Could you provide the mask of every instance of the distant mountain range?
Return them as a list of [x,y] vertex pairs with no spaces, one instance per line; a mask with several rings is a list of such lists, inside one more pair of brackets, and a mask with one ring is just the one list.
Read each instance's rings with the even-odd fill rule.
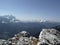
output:
[[20,21],[13,16],[11,15],[6,15],[4,16],[0,16],[0,23],[15,23]]
[[24,30],[30,32],[31,35],[37,37],[38,36],[40,31],[41,31],[42,28],[50,28],[60,25],[60,23],[58,22],[47,22],[49,21],[43,22],[24,22],[17,19],[13,16],[11,15],[8,15],[4,16],[0,16],[0,38],[8,39],[9,38],[13,36],[15,36],[13,35],[19,32]]

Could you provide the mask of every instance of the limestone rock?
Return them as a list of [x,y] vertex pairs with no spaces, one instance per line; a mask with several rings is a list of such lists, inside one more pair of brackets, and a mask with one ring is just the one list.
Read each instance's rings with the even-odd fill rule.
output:
[[25,31],[21,31],[23,32],[20,32],[20,36],[21,35],[24,37],[29,37],[30,36],[29,32]]
[[55,29],[42,29],[42,31],[40,33],[39,37],[39,41],[37,45],[60,45],[60,32]]

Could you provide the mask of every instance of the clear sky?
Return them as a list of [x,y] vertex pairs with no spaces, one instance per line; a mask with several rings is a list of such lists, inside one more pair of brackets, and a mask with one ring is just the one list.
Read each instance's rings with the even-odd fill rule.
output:
[[11,14],[21,20],[28,21],[35,20],[33,21],[37,20],[35,21],[46,20],[55,21],[60,22],[60,0],[0,0],[0,13],[1,17],[3,15],[11,15]]

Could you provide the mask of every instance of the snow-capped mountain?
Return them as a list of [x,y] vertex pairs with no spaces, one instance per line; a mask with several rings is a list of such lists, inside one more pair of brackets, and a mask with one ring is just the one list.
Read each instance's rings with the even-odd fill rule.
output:
[[0,16],[0,23],[15,23],[20,21],[13,16],[11,15],[6,15],[4,16]]

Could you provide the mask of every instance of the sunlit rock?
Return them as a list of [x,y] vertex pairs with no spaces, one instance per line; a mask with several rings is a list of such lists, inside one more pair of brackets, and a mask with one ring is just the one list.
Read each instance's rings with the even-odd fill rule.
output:
[[0,40],[0,45],[4,45],[4,44],[6,41],[7,40],[1,39]]
[[18,42],[17,45],[32,45],[32,41],[27,37],[21,37]]
[[55,29],[43,29],[40,33],[39,37],[39,41],[37,45],[60,45],[60,32]]
[[20,35],[24,37],[29,37],[30,36],[29,32],[25,31],[21,31],[23,32],[20,32]]

